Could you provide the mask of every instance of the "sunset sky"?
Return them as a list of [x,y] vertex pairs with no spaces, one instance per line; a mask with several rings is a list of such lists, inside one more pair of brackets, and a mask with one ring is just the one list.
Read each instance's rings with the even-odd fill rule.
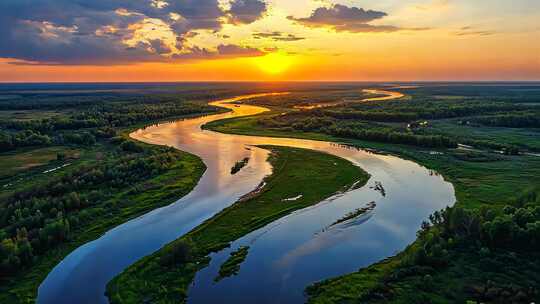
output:
[[130,0],[0,0],[0,82],[54,81],[220,81],[355,80],[359,81],[456,80],[540,80],[540,1],[536,0],[372,0]]

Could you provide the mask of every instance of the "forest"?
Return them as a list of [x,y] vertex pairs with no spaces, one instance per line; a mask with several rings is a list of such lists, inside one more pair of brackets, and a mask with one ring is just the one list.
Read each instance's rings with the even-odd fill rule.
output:
[[[76,95],[70,96],[50,94],[18,98],[14,101],[0,100],[0,161],[4,168],[11,159],[50,147],[57,151],[55,157],[42,164],[48,171],[25,169],[4,174],[0,208],[0,281],[4,289],[23,284],[37,286],[50,269],[39,265],[48,265],[59,257],[52,252],[69,252],[69,248],[91,236],[94,232],[122,222],[140,213],[168,203],[178,195],[190,191],[204,170],[204,165],[193,157],[172,148],[145,145],[132,140],[126,135],[135,125],[188,116],[213,113],[217,110],[198,100],[205,94],[196,93],[190,100],[190,95],[179,97],[167,94],[150,97],[146,94],[135,94],[110,96],[110,102],[99,94]],[[150,197],[144,194],[177,184],[176,190]],[[28,274],[33,279],[15,279]],[[25,162],[38,162],[29,157]],[[153,199],[160,200],[156,205]]]
[[[332,136],[385,143],[392,143],[433,148],[454,148],[461,144],[500,151],[507,154],[517,154],[525,150],[537,151],[537,147],[525,141],[512,140],[507,142],[499,140],[493,140],[493,136],[480,136],[476,130],[491,132],[490,128],[499,127],[521,129],[523,133],[538,128],[538,117],[540,117],[540,107],[526,99],[522,100],[506,91],[499,92],[508,94],[507,100],[495,95],[483,96],[472,95],[468,96],[436,95],[424,88],[402,91],[411,94],[409,98],[382,102],[360,102],[346,101],[325,107],[306,110],[296,110],[276,108],[277,115],[266,115],[257,120],[258,125],[267,130],[282,131],[313,132],[327,134]],[[271,103],[267,100],[251,100],[255,104],[275,106],[278,101],[288,105],[296,101],[306,105],[305,93],[291,93],[290,95],[271,97],[278,100]],[[333,91],[322,91],[319,100],[335,100],[347,94]],[[461,128],[460,133],[448,128],[444,131],[438,128],[439,122],[457,129]],[[312,103],[307,103],[307,106],[319,104],[316,98]],[[472,136],[461,136],[465,131]],[[436,93],[439,87],[431,87]],[[453,94],[459,94],[459,88]]]
[[399,127],[395,127],[379,124],[362,122],[355,119],[340,120],[329,116],[321,116],[315,115],[305,116],[301,114],[289,114],[265,119],[261,119],[259,122],[263,127],[270,128],[285,129],[289,128],[294,130],[308,132],[319,132],[324,133],[338,137],[359,139],[371,141],[414,145],[417,146],[438,148],[453,148],[457,147],[457,142],[448,137],[437,135],[421,135]]
[[160,103],[140,104],[113,103],[104,105],[89,105],[79,106],[61,114],[60,117],[47,118],[43,119],[19,120],[12,119],[0,121],[0,153],[18,148],[32,146],[44,146],[68,144],[76,144],[91,145],[95,143],[97,138],[110,138],[116,135],[115,128],[131,126],[138,123],[161,120],[167,118],[176,117],[200,113],[212,113],[215,109],[200,103],[176,102],[172,100],[167,100]]
[[[486,207],[476,210],[465,209],[460,207],[448,208],[435,213],[423,223],[418,233],[418,240],[391,262],[386,261],[374,266],[381,268],[390,266],[390,270],[376,280],[375,284],[360,293],[357,299],[363,303],[434,303],[438,298],[460,303],[470,301],[477,303],[527,303],[537,300],[540,296],[540,282],[539,267],[534,261],[540,255],[540,189],[532,187],[500,210]],[[324,286],[332,280],[311,286],[308,290],[313,302],[317,304],[317,299],[323,299],[326,292]],[[349,284],[360,284],[360,281],[350,281]],[[465,268],[468,275],[462,277]],[[370,272],[369,267],[363,272]],[[347,278],[340,279],[345,283]]]
[[[97,164],[86,165],[37,187],[14,193],[0,207],[0,234],[2,241],[0,249],[1,271],[2,275],[9,275],[33,264],[34,256],[40,255],[68,239],[72,231],[76,231],[87,223],[118,208],[117,204],[129,204],[129,202],[115,202],[110,200],[117,192],[140,182],[159,175],[167,170],[177,161],[179,156],[168,148],[147,150],[141,147],[139,153],[124,153],[130,151],[123,149],[113,152],[110,158]],[[132,191],[138,191],[135,187]]]

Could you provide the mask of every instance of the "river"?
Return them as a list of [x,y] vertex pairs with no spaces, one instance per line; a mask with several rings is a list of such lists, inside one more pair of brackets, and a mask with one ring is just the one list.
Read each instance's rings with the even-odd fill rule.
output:
[[[403,249],[414,240],[421,223],[431,213],[455,202],[454,188],[439,175],[411,161],[327,142],[295,139],[229,135],[200,129],[205,123],[222,119],[257,114],[268,110],[257,106],[230,103],[256,97],[262,97],[270,94],[240,96],[211,103],[232,110],[227,113],[154,125],[132,133],[130,137],[147,143],[171,146],[202,157],[208,169],[192,192],[171,205],[157,209],[108,231],[103,236],[76,249],[52,270],[38,289],[38,304],[108,303],[104,293],[108,282],[127,267],[189,231],[236,201],[240,197],[254,189],[272,169],[267,160],[268,152],[253,145],[277,145],[311,149],[325,152],[345,158],[369,172],[372,176],[366,186],[334,197],[309,208],[294,213],[251,233],[232,244],[231,248],[215,254],[210,265],[198,273],[188,296],[189,303],[298,303],[304,300],[303,289],[315,281],[351,272],[392,255]],[[225,279],[217,283],[212,282],[219,267],[231,251],[243,245],[250,245],[250,251],[237,276]],[[371,203],[377,203],[375,210],[357,219],[326,229],[331,224],[348,213]],[[229,172],[234,163],[246,157],[250,158],[249,164],[234,176]],[[385,193],[372,189],[377,182],[383,185]],[[318,186],[315,179],[312,186]]]

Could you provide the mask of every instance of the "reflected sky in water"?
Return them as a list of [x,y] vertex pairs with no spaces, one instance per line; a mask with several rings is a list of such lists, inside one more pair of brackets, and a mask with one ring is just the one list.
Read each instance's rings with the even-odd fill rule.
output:
[[[453,187],[440,177],[415,163],[392,156],[375,154],[346,146],[317,141],[230,135],[200,130],[203,124],[220,119],[257,114],[268,110],[256,106],[227,104],[232,102],[255,97],[251,95],[215,102],[211,104],[230,108],[232,112],[156,125],[133,132],[132,137],[147,143],[171,146],[200,156],[208,167],[200,182],[191,193],[169,206],[155,210],[109,231],[100,238],[77,249],[56,266],[39,288],[38,302],[60,304],[83,303],[108,303],[104,294],[106,284],[116,275],[139,259],[154,252],[167,243],[186,233],[204,221],[235,202],[238,198],[256,188],[265,176],[272,172],[267,160],[268,152],[252,146],[257,145],[278,145],[312,149],[326,152],[345,158],[362,167],[372,175],[368,185],[294,213],[248,235],[234,243],[232,248],[213,255],[212,264],[199,273],[189,296],[189,303],[220,303],[236,301],[242,303],[296,303],[302,300],[304,287],[314,281],[350,272],[394,254],[413,241],[421,222],[431,213],[455,202]],[[221,263],[227,258],[230,251],[245,243],[252,246],[238,276],[225,279],[214,285],[213,280]],[[372,201],[378,204],[372,213],[358,220],[323,230],[338,219]],[[234,176],[230,174],[231,167],[244,157],[251,157],[248,165]],[[381,182],[386,191],[386,196],[370,188],[376,182]]]

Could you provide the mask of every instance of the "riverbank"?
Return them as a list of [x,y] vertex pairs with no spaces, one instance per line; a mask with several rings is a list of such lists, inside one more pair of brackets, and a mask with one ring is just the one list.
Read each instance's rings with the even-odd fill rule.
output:
[[528,155],[518,156],[511,156],[497,155],[498,161],[481,162],[464,160],[458,149],[429,149],[406,145],[383,143],[346,138],[342,138],[320,133],[291,130],[268,129],[258,123],[259,120],[278,115],[278,112],[267,112],[255,116],[243,117],[214,121],[204,126],[205,129],[227,134],[233,134],[251,136],[263,136],[281,138],[291,138],[324,141],[346,144],[363,148],[381,151],[414,161],[444,176],[444,177],[455,186],[458,205],[467,208],[478,209],[484,205],[502,207],[507,203],[506,198],[516,196],[515,189],[521,189],[534,185],[534,181],[540,176],[540,158]]
[[[129,187],[104,198],[103,202],[93,208],[88,208],[87,214],[99,214],[92,218],[90,223],[79,228],[75,228],[70,232],[72,238],[38,258],[31,268],[8,280],[2,282],[0,297],[0,303],[35,303],[38,288],[52,269],[74,250],[87,243],[98,238],[109,230],[115,227],[150,211],[170,204],[187,194],[193,189],[206,169],[205,165],[197,156],[187,153],[158,146],[147,145],[142,143],[137,143],[145,150],[144,155],[158,155],[162,153],[171,153],[175,160],[166,171],[156,176],[151,176],[146,179],[142,179]],[[107,162],[107,158],[100,161]],[[84,192],[78,194],[84,195]]]
[[[224,210],[187,234],[152,255],[145,258],[130,267],[108,284],[107,290],[111,303],[130,303],[146,299],[150,301],[185,301],[188,288],[197,272],[209,263],[208,255],[228,246],[231,242],[292,212],[315,204],[333,195],[338,191],[345,191],[357,181],[364,185],[370,176],[360,168],[341,158],[323,153],[302,149],[271,146],[262,147],[273,151],[269,160],[273,167],[273,173],[265,181],[265,185],[258,194],[246,200],[241,201]],[[171,264],[162,262],[179,248],[188,253],[179,262]],[[295,201],[287,201],[283,199],[299,196],[303,195]],[[312,187],[313,180],[317,180],[317,187]]]

